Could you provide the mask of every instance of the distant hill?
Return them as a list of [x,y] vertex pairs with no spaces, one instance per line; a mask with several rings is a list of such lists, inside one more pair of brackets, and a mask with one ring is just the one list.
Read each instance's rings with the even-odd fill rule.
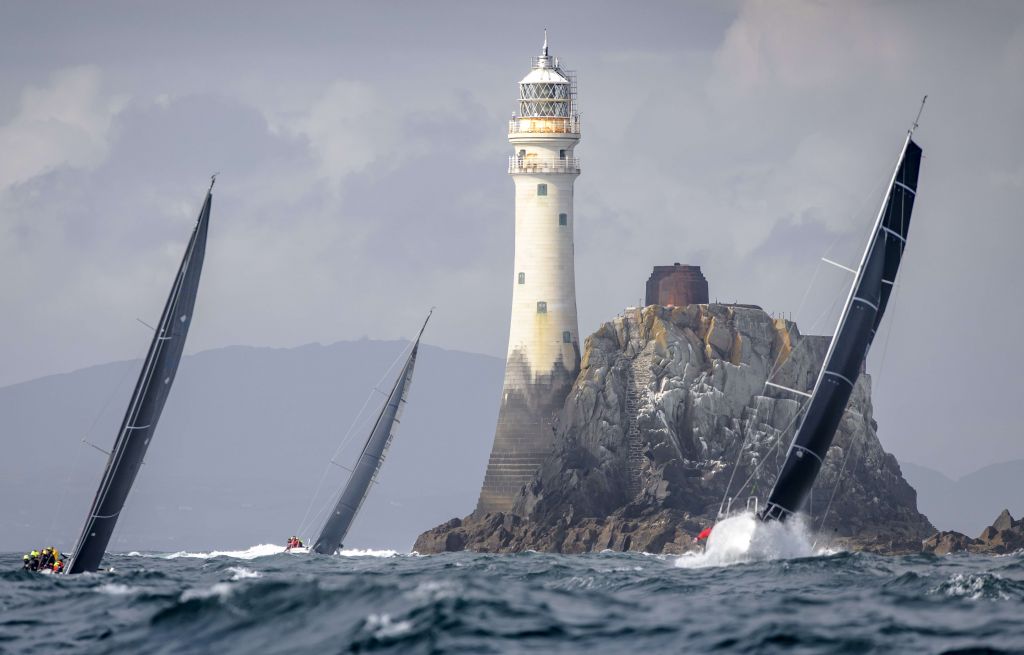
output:
[[915,464],[900,462],[905,477],[918,492],[918,508],[941,530],[954,530],[976,538],[1005,508],[1018,517],[1024,512],[1024,460],[1015,460],[987,466],[954,481],[940,472]]
[[[284,540],[297,529],[322,475],[327,471],[317,507],[326,507],[348,474],[328,462],[365,400],[370,399],[366,415],[337,461],[345,465],[355,458],[384,397],[372,390],[407,343],[363,340],[285,349],[230,347],[185,356],[157,433],[111,544],[115,551],[152,549],[166,551],[240,547]],[[0,551],[22,550],[48,542],[70,550],[79,533],[107,457],[79,441],[84,437],[104,450],[111,446],[138,372],[139,362],[116,362],[0,388],[0,429],[5,454],[0,460]],[[380,477],[345,543],[349,547],[409,549],[418,533],[450,517],[472,511],[489,455],[502,383],[503,361],[492,357],[424,346],[418,359],[416,375],[398,433]],[[397,371],[392,371],[378,387],[387,391]],[[301,536],[314,537],[310,527]]]

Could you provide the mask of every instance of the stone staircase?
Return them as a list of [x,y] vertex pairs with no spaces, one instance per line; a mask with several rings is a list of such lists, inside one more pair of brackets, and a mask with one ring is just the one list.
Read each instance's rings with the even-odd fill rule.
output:
[[631,498],[635,498],[641,491],[641,473],[643,461],[643,445],[638,424],[639,408],[649,400],[650,387],[653,377],[651,371],[652,359],[650,355],[642,353],[630,359],[620,354],[619,362],[626,370],[626,415],[627,421],[626,438],[628,446],[628,462],[629,474],[627,490]]

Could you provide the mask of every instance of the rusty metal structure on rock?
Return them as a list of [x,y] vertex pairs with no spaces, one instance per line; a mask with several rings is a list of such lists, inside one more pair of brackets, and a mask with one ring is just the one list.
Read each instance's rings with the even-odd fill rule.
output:
[[677,262],[670,266],[655,266],[651,275],[646,284],[646,294],[645,305],[682,306],[693,304],[709,304],[709,290],[708,283],[701,271],[700,266],[684,265]]

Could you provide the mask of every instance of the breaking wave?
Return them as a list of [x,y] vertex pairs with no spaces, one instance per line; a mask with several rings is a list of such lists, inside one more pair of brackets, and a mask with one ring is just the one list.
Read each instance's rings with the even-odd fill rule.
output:
[[810,534],[804,522],[798,518],[783,522],[775,521],[761,522],[750,511],[721,520],[715,525],[708,539],[705,551],[701,553],[687,553],[676,559],[676,566],[682,568],[717,567],[758,561],[799,558],[830,553],[824,550],[815,550]]

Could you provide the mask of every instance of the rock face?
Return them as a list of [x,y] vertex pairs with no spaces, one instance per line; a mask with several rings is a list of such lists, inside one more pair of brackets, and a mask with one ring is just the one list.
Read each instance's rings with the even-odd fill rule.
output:
[[962,552],[993,554],[1005,554],[1024,549],[1024,518],[1015,520],[1008,510],[1004,509],[991,526],[985,528],[977,539],[973,539],[961,533],[953,531],[940,532],[925,540],[923,546],[924,551],[940,555]]
[[[800,336],[795,323],[774,319],[756,307],[713,304],[671,308],[651,306],[612,320],[587,339],[579,375],[566,400],[556,430],[554,449],[514,501],[512,513],[474,514],[457,525],[447,524],[423,534],[414,546],[420,553],[450,550],[449,545],[496,553],[530,548],[563,553],[605,549],[677,552],[693,547],[692,536],[716,517],[723,498],[731,497],[734,509],[768,493],[786,453],[804,396],[765,385],[766,381],[805,392],[811,391],[828,345],[828,337]],[[813,528],[860,545],[914,543],[936,531],[916,509],[916,493],[903,479],[896,459],[881,449],[870,402],[870,377],[861,375],[807,508]]]

